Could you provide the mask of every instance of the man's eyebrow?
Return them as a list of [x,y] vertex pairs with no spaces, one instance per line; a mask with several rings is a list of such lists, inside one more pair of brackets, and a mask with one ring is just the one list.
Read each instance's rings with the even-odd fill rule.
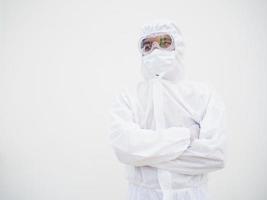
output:
[[152,41],[147,40],[142,43],[150,43]]
[[148,40],[144,40],[143,39],[142,44],[152,43]]

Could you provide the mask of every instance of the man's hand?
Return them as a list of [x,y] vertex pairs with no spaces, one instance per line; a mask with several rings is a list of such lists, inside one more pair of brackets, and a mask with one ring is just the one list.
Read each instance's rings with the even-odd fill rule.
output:
[[199,137],[200,128],[198,124],[194,124],[189,127],[190,131],[190,144],[196,139],[200,138]]

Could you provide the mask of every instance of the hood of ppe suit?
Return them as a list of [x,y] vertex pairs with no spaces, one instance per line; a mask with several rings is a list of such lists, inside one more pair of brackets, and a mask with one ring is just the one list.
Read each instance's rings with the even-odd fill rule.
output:
[[174,41],[175,50],[171,51],[159,49],[154,49],[151,53],[141,57],[141,71],[143,76],[145,80],[156,78],[161,78],[173,82],[177,82],[184,79],[184,66],[183,62],[184,48],[185,47],[183,38],[181,32],[177,26],[171,21],[156,21],[142,26],[140,35],[139,40],[139,44],[142,39],[152,34],[159,33],[166,33],[172,36]]

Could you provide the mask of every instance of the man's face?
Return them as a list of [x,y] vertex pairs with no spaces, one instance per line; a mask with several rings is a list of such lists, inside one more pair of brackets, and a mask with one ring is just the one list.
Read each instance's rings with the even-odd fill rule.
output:
[[152,52],[153,50],[157,48],[171,51],[175,49],[174,46],[174,41],[171,35],[170,35],[166,33],[159,33],[155,34],[152,34],[142,39],[141,38],[140,49],[143,56],[148,54]]

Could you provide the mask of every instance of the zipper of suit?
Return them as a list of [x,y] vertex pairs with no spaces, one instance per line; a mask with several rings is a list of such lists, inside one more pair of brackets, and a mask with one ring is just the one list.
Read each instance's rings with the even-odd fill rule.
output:
[[[163,112],[163,87],[161,81],[161,76],[158,76],[154,78],[153,89],[153,100],[154,108],[155,126],[156,130],[166,129],[166,125],[165,118]],[[172,176],[170,172],[162,169],[157,169],[158,179],[161,189],[163,193],[163,200],[172,200],[173,198],[173,194],[171,190],[172,186]]]

